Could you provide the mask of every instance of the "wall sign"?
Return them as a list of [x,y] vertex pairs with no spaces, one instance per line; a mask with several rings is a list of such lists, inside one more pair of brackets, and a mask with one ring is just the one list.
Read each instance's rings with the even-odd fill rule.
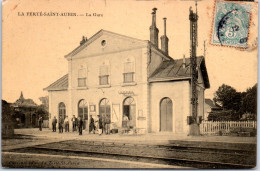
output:
[[96,106],[94,105],[89,105],[90,109],[90,112],[95,112],[96,110]]
[[132,96],[136,94],[132,91],[118,91],[118,93],[126,96],[131,96],[132,94]]

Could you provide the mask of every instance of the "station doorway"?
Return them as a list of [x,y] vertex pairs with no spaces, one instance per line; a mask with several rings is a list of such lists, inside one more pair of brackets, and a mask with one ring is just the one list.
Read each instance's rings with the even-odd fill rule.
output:
[[124,117],[127,117],[129,121],[129,124],[130,128],[136,127],[136,105],[135,101],[132,97],[128,97],[124,100],[123,105],[123,120],[122,118],[123,122],[125,120]]
[[172,100],[169,98],[163,98],[160,103],[160,131],[163,132],[172,132],[173,125],[172,124]]
[[110,124],[111,122],[111,114],[110,107],[110,103],[108,99],[105,98],[101,100],[100,103],[99,108],[99,112],[101,119],[104,124]]
[[85,130],[87,128],[88,120],[88,107],[87,102],[83,99],[79,101],[78,106],[78,117],[82,118],[83,122],[83,129]]

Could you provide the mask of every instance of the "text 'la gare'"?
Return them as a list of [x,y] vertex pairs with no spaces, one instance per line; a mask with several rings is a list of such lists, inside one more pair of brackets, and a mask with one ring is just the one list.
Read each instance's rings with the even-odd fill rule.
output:
[[103,17],[103,14],[93,13],[86,13],[86,16],[90,17],[94,16],[92,17]]

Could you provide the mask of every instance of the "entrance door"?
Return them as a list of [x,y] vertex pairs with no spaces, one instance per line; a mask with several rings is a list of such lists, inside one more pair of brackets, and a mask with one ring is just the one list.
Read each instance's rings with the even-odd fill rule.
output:
[[99,113],[101,117],[103,123],[110,123],[111,121],[110,105],[110,103],[108,99],[105,98],[101,100],[100,105]]
[[129,126],[131,127],[135,127],[136,125],[136,107],[135,100],[131,97],[129,97],[125,99],[123,105],[123,119],[122,119],[124,122],[124,116],[127,116],[129,121]]
[[165,131],[172,132],[172,103],[171,99],[167,98],[165,98],[161,100],[160,107],[160,131],[165,132]]
[[81,117],[83,121],[83,129],[85,129],[89,126],[87,126],[88,120],[88,107],[87,102],[83,99],[79,101],[78,108],[78,117]]

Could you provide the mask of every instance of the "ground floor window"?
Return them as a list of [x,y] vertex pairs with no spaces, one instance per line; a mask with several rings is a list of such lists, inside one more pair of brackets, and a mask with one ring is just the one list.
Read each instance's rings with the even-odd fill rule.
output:
[[64,103],[62,102],[60,103],[59,104],[59,118],[65,119],[66,115],[66,107]]

